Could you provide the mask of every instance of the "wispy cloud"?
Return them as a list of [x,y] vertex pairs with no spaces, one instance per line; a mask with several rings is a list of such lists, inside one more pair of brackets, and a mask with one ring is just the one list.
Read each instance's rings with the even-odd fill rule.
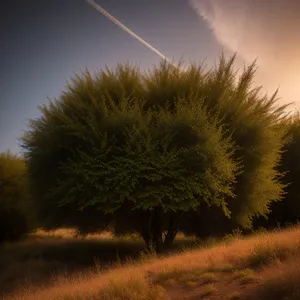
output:
[[284,102],[298,102],[298,107],[300,103],[300,1],[294,0],[278,0],[274,1],[264,0],[190,0],[190,4],[200,17],[206,21],[219,43],[231,51],[235,52],[248,63],[257,58],[259,69],[257,75],[257,81],[262,84],[268,89],[273,91],[279,86],[281,95]]

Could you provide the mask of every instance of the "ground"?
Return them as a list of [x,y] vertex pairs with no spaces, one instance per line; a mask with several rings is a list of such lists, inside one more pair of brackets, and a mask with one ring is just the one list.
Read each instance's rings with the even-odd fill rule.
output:
[[96,270],[58,277],[55,281],[45,283],[44,287],[37,288],[33,287],[13,292],[5,296],[4,300],[29,300],[33,299],[66,300],[166,300],[226,299],[231,300],[243,299],[248,300],[293,300],[300,299],[300,227],[295,227],[287,230],[255,234],[249,237],[236,237],[232,236],[213,246],[201,245],[201,247],[190,249],[164,257],[157,257],[147,254],[135,260],[131,260],[124,264],[120,264],[104,271]]

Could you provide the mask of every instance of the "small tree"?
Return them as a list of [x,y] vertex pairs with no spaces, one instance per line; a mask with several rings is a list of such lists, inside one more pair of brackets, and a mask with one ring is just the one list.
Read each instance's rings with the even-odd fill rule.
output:
[[27,169],[24,160],[21,158],[8,152],[0,153],[0,243],[7,241],[11,241],[19,238],[32,229],[33,216],[34,216],[32,209],[27,178]]
[[[234,146],[229,135],[223,129],[223,125],[217,116],[209,113],[203,103],[202,97],[197,97],[191,92],[170,94],[166,93],[166,87],[176,88],[178,72],[163,62],[160,70],[154,69],[153,77],[140,74],[137,69],[129,66],[119,66],[116,72],[102,71],[93,78],[86,70],[82,78],[77,76],[60,99],[41,107],[42,116],[30,123],[30,129],[23,138],[23,146],[26,150],[26,156],[32,181],[39,199],[37,205],[44,220],[51,220],[62,214],[57,212],[64,210],[65,220],[61,217],[56,223],[62,225],[69,220],[75,221],[74,212],[85,214],[85,210],[99,211],[99,228],[103,223],[103,214],[120,230],[120,224],[125,224],[141,234],[147,245],[152,244],[158,250],[162,249],[162,244],[171,245],[176,235],[179,223],[186,212],[196,209],[202,203],[219,206],[228,215],[227,200],[233,197],[232,188],[239,165],[232,159]],[[164,74],[167,76],[166,80],[167,86],[161,87],[161,94],[154,94],[156,80]],[[156,105],[157,95],[164,95],[163,102]],[[131,219],[137,215],[142,217],[133,222]],[[66,207],[71,207],[69,216]]]

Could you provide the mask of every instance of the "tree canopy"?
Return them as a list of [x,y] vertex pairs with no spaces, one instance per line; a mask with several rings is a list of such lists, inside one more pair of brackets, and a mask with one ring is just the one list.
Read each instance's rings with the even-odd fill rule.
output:
[[299,113],[293,115],[282,124],[286,127],[288,141],[284,147],[283,151],[281,164],[278,166],[278,170],[283,174],[283,181],[286,185],[286,192],[282,201],[273,203],[270,207],[271,211],[267,220],[259,218],[254,222],[255,227],[262,226],[269,228],[273,228],[279,226],[285,226],[289,224],[294,224],[298,221],[300,221],[300,198],[299,193],[300,163],[300,122]]
[[31,180],[36,192],[37,206],[44,224],[50,227],[71,223],[79,228],[84,223],[86,228],[100,229],[110,223],[120,230],[120,222],[128,224],[124,228],[139,231],[147,244],[154,243],[158,248],[163,242],[163,233],[166,229],[165,242],[170,244],[175,237],[182,217],[192,211],[199,213],[200,207],[218,207],[224,216],[234,215],[234,219],[248,227],[254,215],[267,215],[270,202],[281,199],[284,186],[280,181],[280,175],[276,168],[280,160],[281,150],[284,144],[284,132],[279,124],[285,107],[275,107],[276,97],[260,96],[259,89],[251,87],[255,66],[248,67],[237,80],[233,69],[234,58],[227,60],[222,56],[218,68],[206,72],[201,65],[192,65],[184,72],[165,62],[143,74],[137,67],[129,65],[119,65],[115,71],[101,70],[92,76],[87,70],[80,76],[75,76],[59,98],[40,108],[42,116],[30,121],[30,128],[22,139]]

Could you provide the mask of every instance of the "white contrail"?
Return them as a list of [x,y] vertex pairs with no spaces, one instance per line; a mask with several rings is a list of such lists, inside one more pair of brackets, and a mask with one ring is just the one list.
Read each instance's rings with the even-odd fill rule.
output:
[[147,47],[152,51],[158,55],[172,65],[177,68],[177,66],[168,58],[158,50],[143,39],[123,24],[120,22],[114,17],[92,0],[86,0],[86,1],[101,13],[129,34],[137,40]]

